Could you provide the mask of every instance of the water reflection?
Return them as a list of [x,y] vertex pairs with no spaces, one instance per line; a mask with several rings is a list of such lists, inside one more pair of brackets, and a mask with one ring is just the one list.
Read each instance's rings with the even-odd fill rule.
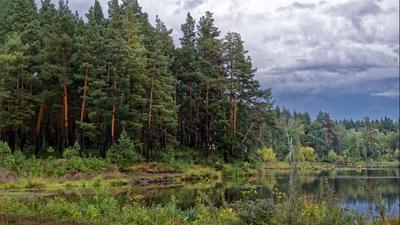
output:
[[369,169],[357,171],[355,170],[337,170],[315,171],[271,170],[265,171],[263,176],[247,180],[228,181],[209,187],[200,188],[198,187],[182,187],[164,190],[145,197],[148,204],[166,204],[172,195],[176,197],[181,208],[188,208],[194,205],[196,197],[202,192],[207,193],[215,205],[220,205],[224,202],[231,203],[245,198],[252,199],[258,199],[262,198],[273,199],[274,192],[281,192],[289,195],[289,201],[293,193],[302,194],[313,194],[318,195],[321,191],[321,184],[325,179],[328,186],[332,188],[337,199],[341,207],[371,216],[377,218],[379,214],[376,208],[376,202],[379,201],[386,209],[385,214],[391,216],[400,216],[399,207],[399,203],[400,199],[399,195],[400,179],[398,167],[389,169]]

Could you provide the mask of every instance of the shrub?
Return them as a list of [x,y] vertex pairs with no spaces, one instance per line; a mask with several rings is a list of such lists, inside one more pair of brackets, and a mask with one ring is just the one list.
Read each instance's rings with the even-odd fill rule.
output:
[[335,150],[329,150],[329,151],[326,157],[326,161],[329,162],[336,162],[338,159],[337,154],[333,151]]
[[0,167],[2,167],[8,170],[13,172],[20,173],[24,168],[23,163],[25,160],[25,156],[21,151],[17,151],[13,153],[15,154],[6,154],[0,155]]
[[100,158],[92,157],[88,158],[84,158],[73,156],[75,157],[73,157],[69,159],[62,159],[52,160],[51,163],[52,163],[51,168],[54,168],[54,170],[49,169],[48,173],[52,175],[61,176],[62,176],[68,173],[76,173],[80,172],[84,173],[93,171],[97,171],[99,172],[108,170],[111,166],[108,162],[108,161]]
[[310,147],[306,147],[302,146],[298,148],[296,152],[296,161],[301,161],[299,162],[306,161],[315,161],[316,156],[316,152],[315,152],[314,148]]
[[273,201],[263,199],[262,200],[252,201],[241,202],[237,203],[238,215],[239,219],[246,224],[252,224],[256,225],[260,224],[272,224],[271,221],[274,215],[274,206],[272,202]]
[[161,151],[156,152],[156,156],[155,158],[160,162],[167,163],[169,164],[175,161],[179,161],[183,163],[188,164],[198,163],[200,162],[202,158],[199,151],[194,150],[184,146],[177,146],[171,145]]
[[79,144],[77,140],[72,147],[69,147],[64,150],[63,154],[63,158],[67,158],[78,157],[80,155],[80,151],[81,149]]
[[244,176],[246,172],[246,169],[242,167],[240,163],[235,163],[233,164],[224,164],[223,168],[221,172],[223,177],[233,178],[237,178],[237,179]]
[[263,148],[258,150],[258,154],[259,154],[262,160],[263,161],[267,163],[272,162],[276,162],[277,160],[276,154],[273,150],[272,148]]
[[9,146],[6,142],[0,141],[0,156],[6,154],[11,154],[11,150]]
[[130,164],[143,161],[145,159],[139,154],[134,142],[129,138],[127,133],[124,129],[121,134],[117,144],[113,145],[110,149],[107,154],[107,158],[113,163],[118,165],[119,169],[120,169],[124,170],[128,168]]

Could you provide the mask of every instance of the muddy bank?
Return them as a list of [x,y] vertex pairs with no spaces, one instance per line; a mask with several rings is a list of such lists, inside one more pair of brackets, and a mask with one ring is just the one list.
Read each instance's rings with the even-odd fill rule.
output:
[[9,172],[0,168],[0,183],[7,183],[16,182],[16,176]]

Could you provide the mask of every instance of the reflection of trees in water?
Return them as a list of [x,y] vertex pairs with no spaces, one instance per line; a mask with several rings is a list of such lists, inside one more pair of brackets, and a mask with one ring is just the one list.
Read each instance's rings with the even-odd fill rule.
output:
[[[328,179],[329,185],[334,188],[335,193],[342,199],[357,200],[367,200],[367,194],[364,187],[363,182],[368,186],[373,186],[377,193],[381,193],[383,199],[391,199],[393,203],[397,197],[398,199],[399,190],[400,178],[390,179],[347,179]],[[319,186],[319,177],[312,177],[314,178],[307,177],[299,176],[297,177],[299,189],[306,192],[311,193],[317,193]],[[279,182],[284,183],[288,183],[279,178],[278,182],[277,186],[282,187],[282,186]]]
[[288,201],[290,209],[291,212],[296,205],[298,194],[298,192],[296,182],[297,170],[297,166],[295,162],[292,166],[291,171],[289,176],[288,189]]
[[[250,181],[233,181],[206,188],[178,188],[160,191],[152,194],[150,202],[160,204],[168,203],[173,194],[176,198],[180,207],[184,208],[188,208],[194,205],[196,197],[199,195],[198,190],[203,192],[210,196],[210,197],[216,205],[221,205],[224,201],[231,203],[245,198],[256,199],[269,199],[273,198],[273,190],[277,189],[281,192],[287,193],[289,198],[296,194],[307,193],[318,194],[320,186],[320,179],[327,179],[327,185],[333,189],[337,198],[344,202],[351,204],[359,204],[374,201],[369,196],[364,186],[373,187],[375,192],[381,195],[382,199],[390,208],[399,202],[399,194],[400,178],[392,179],[364,179],[363,176],[392,176],[396,173],[389,169],[387,174],[379,170],[374,170],[358,172],[356,171],[337,171],[337,176],[352,176],[354,175],[360,179],[352,179],[349,177],[342,179],[332,177],[332,172],[309,172],[293,170],[284,172],[271,172],[267,171],[264,176]],[[246,192],[251,194],[242,194]]]

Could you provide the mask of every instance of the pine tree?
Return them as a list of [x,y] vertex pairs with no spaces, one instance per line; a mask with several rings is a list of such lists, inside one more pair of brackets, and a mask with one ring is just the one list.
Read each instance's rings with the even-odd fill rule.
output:
[[[16,96],[13,100],[14,117],[15,117],[12,139],[14,143],[12,147],[17,147],[15,142],[19,143],[18,148],[22,149],[25,143],[29,144],[29,137],[33,133],[30,127],[29,121],[32,121],[34,115],[33,113],[35,105],[34,93],[34,85],[37,81],[34,75],[37,73],[38,59],[38,21],[36,7],[33,1],[27,0],[16,0],[3,5],[7,14],[7,18],[4,18],[2,32],[6,40],[4,52],[6,57],[4,63],[8,66],[12,63],[17,63],[13,68],[13,79],[15,79],[15,90],[11,89],[12,93]],[[9,69],[4,75],[6,80],[11,74]],[[15,62],[10,61],[11,58],[6,59],[7,55],[14,58]],[[0,130],[0,134],[4,132]]]
[[0,124],[2,132],[4,132],[8,135],[10,146],[14,149],[23,149],[23,145],[26,139],[26,132],[29,131],[29,122],[33,113],[34,102],[33,101],[33,97],[29,89],[31,74],[27,71],[28,63],[27,53],[30,46],[23,44],[20,36],[15,33],[11,33],[8,37],[5,43],[1,48],[0,53],[0,84]]
[[118,125],[118,114],[125,114],[128,108],[124,102],[124,96],[129,95],[129,74],[126,73],[123,59],[127,57],[127,50],[124,45],[124,40],[121,32],[123,31],[123,9],[116,0],[109,1],[109,19],[106,36],[107,40],[106,48],[107,68],[107,79],[108,103],[111,103],[111,111],[107,113],[110,117],[110,139],[111,143],[115,143],[118,126],[122,121]]
[[146,85],[151,81],[146,71],[148,60],[147,55],[149,54],[143,43],[143,38],[139,31],[140,24],[137,21],[136,13],[137,7],[137,2],[133,1],[124,1],[123,8],[125,17],[123,22],[124,34],[124,44],[127,50],[127,56],[125,59],[126,63],[126,72],[129,76],[129,94],[127,97],[129,108],[127,118],[128,127],[126,129],[131,132],[132,137],[135,138],[135,141],[139,141],[138,139],[141,135],[141,131],[144,129],[143,124],[143,119],[145,118],[146,104],[147,99],[146,94]]
[[176,90],[177,94],[176,100],[179,106],[178,119],[178,138],[181,143],[193,147],[197,147],[197,140],[200,135],[198,128],[200,126],[199,121],[196,120],[195,113],[196,105],[200,104],[199,93],[200,95],[199,83],[198,56],[196,50],[196,42],[197,40],[195,28],[195,21],[189,12],[188,12],[185,24],[182,24],[181,28],[183,35],[180,39],[181,43],[181,48],[176,50],[176,58],[174,68],[177,77],[178,83]]
[[176,121],[175,114],[176,110],[173,98],[174,86],[174,77],[172,74],[173,53],[174,48],[171,36],[172,30],[168,30],[157,16],[156,23],[156,27],[153,31],[153,35],[149,36],[152,40],[153,45],[148,47],[149,54],[148,73],[151,77],[151,80],[147,88],[148,96],[147,109],[146,141],[145,140],[147,157],[150,158],[154,156],[156,148],[165,148],[174,135],[169,134],[169,131],[173,130],[176,125]]
[[59,116],[59,112],[55,106],[60,103],[57,101],[59,94],[57,81],[57,73],[55,63],[56,52],[54,50],[53,43],[56,38],[55,33],[55,25],[57,14],[55,7],[49,0],[44,0],[39,11],[39,22],[40,30],[39,35],[40,47],[39,58],[41,63],[37,75],[39,82],[37,89],[36,97],[38,104],[37,114],[35,124],[35,145],[36,155],[39,155],[39,149],[43,146],[50,145],[57,146],[59,141],[58,136],[58,132],[48,132],[52,130],[58,129],[59,125],[53,119]]
[[[244,49],[243,42],[240,35],[236,33],[229,32],[224,39],[224,65],[228,82],[227,88],[229,89],[229,110],[230,132],[231,139],[230,144],[231,154],[239,154],[235,156],[240,158],[241,150],[251,148],[251,146],[257,146],[261,144],[259,143],[250,142],[251,144],[244,145],[248,139],[255,139],[257,135],[260,142],[262,126],[268,123],[268,118],[270,117],[267,113],[270,109],[270,90],[261,90],[258,81],[253,78],[256,71],[252,66],[251,59],[247,54],[248,52]],[[258,136],[255,131],[250,135],[252,130],[258,130]]]
[[224,115],[225,113],[226,103],[223,98],[225,77],[224,72],[222,69],[222,44],[219,38],[220,32],[214,24],[214,19],[212,13],[206,12],[205,16],[201,17],[197,26],[198,31],[197,50],[199,55],[200,85],[202,90],[203,102],[204,102],[201,107],[203,112],[201,116],[202,126],[202,135],[203,151],[206,158],[208,156],[210,147],[218,145],[225,142],[218,139],[226,137],[220,131],[225,129],[227,126],[227,122]]
[[[90,118],[90,115],[96,114],[94,94],[98,90],[96,84],[97,81],[103,79],[105,64],[104,54],[105,50],[104,46],[105,42],[104,36],[105,32],[105,21],[100,3],[96,0],[93,6],[91,6],[87,14],[88,22],[84,26],[83,32],[78,35],[77,40],[77,50],[73,57],[74,62],[80,70],[75,77],[78,82],[79,91],[78,95],[81,97],[79,119],[77,122],[77,127],[79,128],[80,136],[81,149],[85,149],[86,138],[95,143],[95,144],[99,144],[98,135],[103,135],[98,131],[101,130],[95,116]],[[100,145],[99,147],[104,147]]]

